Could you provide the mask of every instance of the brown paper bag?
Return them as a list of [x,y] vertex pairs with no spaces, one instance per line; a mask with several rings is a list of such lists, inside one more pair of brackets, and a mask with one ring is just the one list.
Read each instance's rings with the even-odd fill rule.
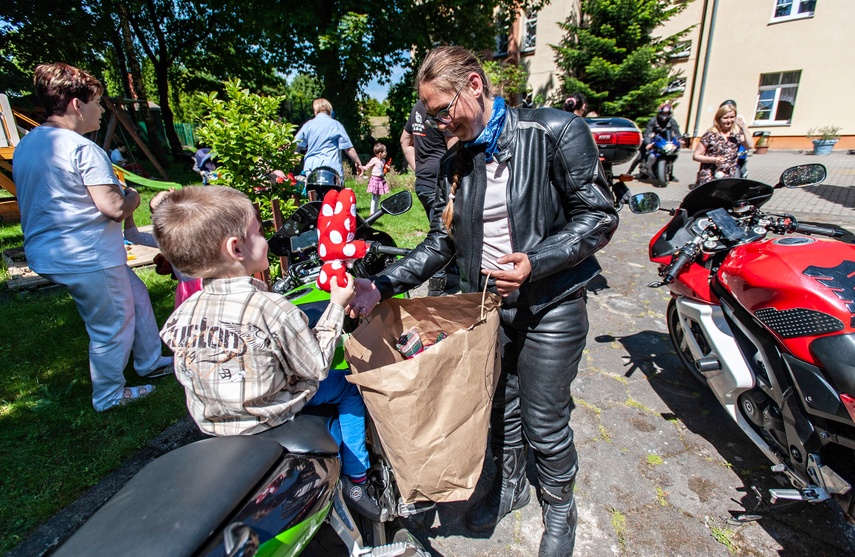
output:
[[[345,343],[346,356],[352,371],[347,380],[358,385],[395,474],[402,497],[408,503],[426,500],[440,502],[467,500],[473,492],[483,467],[492,397],[499,377],[498,337],[500,296],[493,294],[472,293],[451,296],[386,300],[354,332]],[[440,331],[450,335],[411,359],[406,360],[394,346],[400,335],[414,326],[421,331],[423,339],[433,343]]]

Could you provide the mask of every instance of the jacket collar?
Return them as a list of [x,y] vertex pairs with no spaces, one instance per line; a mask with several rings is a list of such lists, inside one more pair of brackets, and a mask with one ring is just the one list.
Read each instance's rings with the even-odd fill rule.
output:
[[494,157],[498,163],[502,163],[506,162],[512,158],[514,131],[516,129],[519,116],[518,110],[508,106],[503,130],[498,139],[498,149]]

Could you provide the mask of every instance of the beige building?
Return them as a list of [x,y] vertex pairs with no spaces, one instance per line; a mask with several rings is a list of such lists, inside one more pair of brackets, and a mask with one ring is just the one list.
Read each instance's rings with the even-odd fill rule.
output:
[[[710,127],[716,110],[723,100],[734,100],[752,132],[769,132],[771,149],[811,149],[807,136],[809,129],[832,125],[841,127],[843,136],[835,149],[855,149],[855,105],[846,93],[855,90],[855,72],[851,60],[855,47],[855,0],[692,0],[682,13],[664,24],[659,35],[667,36],[692,26],[685,49],[671,59],[682,75],[668,87],[679,96],[675,100],[675,116],[682,130],[696,138]],[[498,40],[495,55],[519,61],[528,71],[533,93],[549,100],[560,86],[552,46],[559,44],[565,34],[558,24],[579,13],[579,0],[553,0],[539,12],[524,14],[511,26],[509,37]]]

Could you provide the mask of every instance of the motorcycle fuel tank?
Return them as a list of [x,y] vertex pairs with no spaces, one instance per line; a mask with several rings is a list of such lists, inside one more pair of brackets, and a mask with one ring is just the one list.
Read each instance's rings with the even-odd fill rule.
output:
[[718,271],[718,280],[731,295],[786,346],[795,357],[811,363],[817,362],[809,349],[810,342],[818,337],[831,334],[845,334],[855,331],[855,246],[837,241],[796,236],[795,235],[743,245],[732,250]]

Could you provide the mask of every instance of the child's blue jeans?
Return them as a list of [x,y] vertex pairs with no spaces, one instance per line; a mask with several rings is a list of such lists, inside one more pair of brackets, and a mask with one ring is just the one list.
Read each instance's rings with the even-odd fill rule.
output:
[[342,472],[349,477],[358,477],[365,474],[369,466],[369,459],[366,444],[365,415],[365,407],[361,396],[356,386],[345,379],[350,370],[331,369],[326,379],[320,382],[318,390],[305,407],[327,404],[332,404],[336,406],[338,411],[338,420],[329,420],[330,432],[339,444],[342,463]]

